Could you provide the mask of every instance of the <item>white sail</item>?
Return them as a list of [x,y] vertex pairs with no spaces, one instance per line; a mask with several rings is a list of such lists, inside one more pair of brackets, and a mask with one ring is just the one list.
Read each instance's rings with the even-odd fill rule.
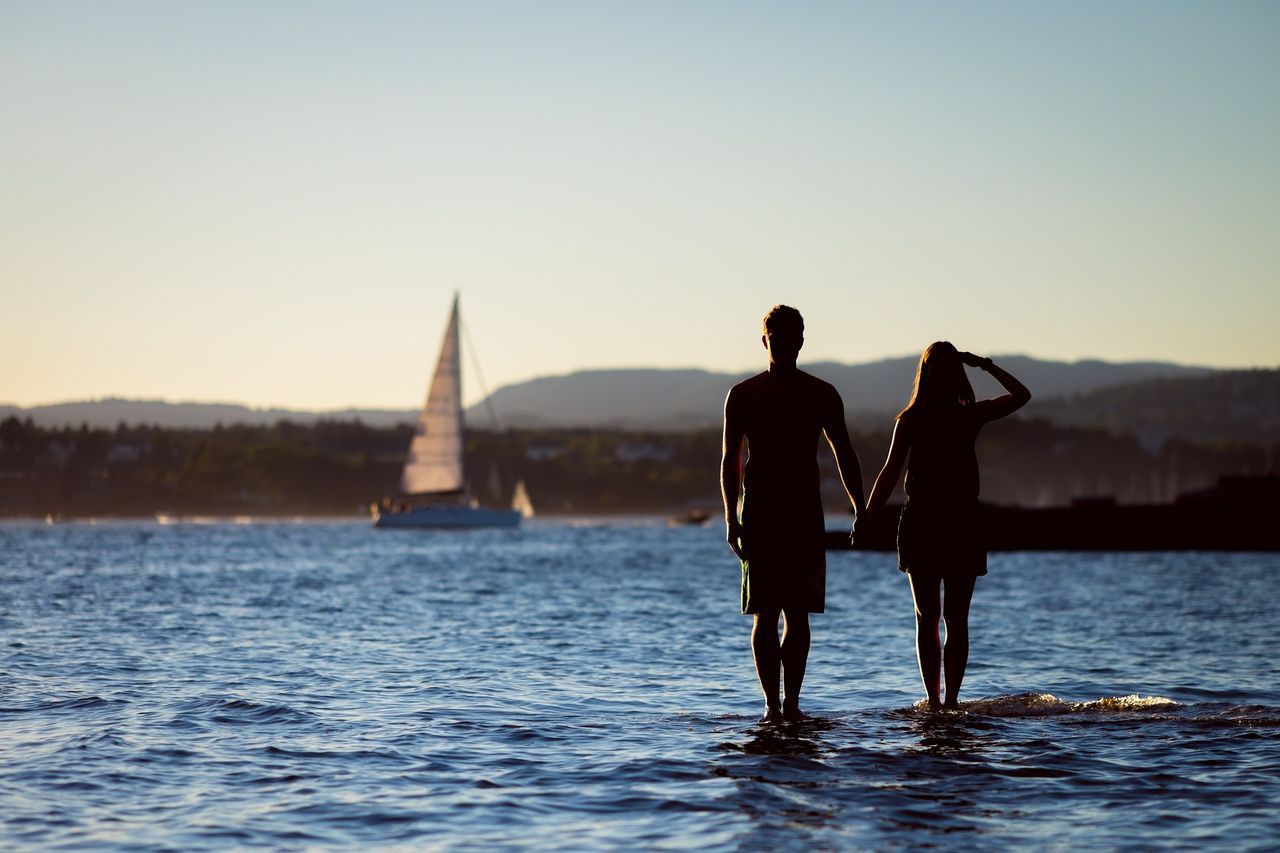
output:
[[530,518],[534,516],[534,508],[526,487],[524,481],[520,480],[516,484],[513,497],[512,509],[520,512],[521,516],[525,518]]
[[464,451],[458,301],[456,295],[433,379],[412,440],[401,478],[400,490],[403,495],[458,494],[465,490]]

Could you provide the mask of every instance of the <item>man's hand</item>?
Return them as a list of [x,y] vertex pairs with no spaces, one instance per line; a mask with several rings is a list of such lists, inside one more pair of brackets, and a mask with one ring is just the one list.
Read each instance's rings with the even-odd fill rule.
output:
[[741,524],[736,521],[726,521],[726,540],[730,548],[740,561],[746,559],[745,545],[743,541],[743,532]]

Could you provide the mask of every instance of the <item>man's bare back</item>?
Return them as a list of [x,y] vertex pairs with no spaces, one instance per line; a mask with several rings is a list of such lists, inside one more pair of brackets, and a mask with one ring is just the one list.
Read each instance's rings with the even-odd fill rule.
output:
[[[824,523],[817,461],[818,437],[825,434],[836,455],[837,466],[847,494],[855,509],[862,507],[863,495],[860,469],[848,437],[842,401],[834,386],[796,368],[796,359],[803,342],[803,320],[795,309],[777,305],[766,317],[762,341],[769,354],[769,370],[733,386],[726,399],[721,480],[726,516],[726,539],[742,563],[741,611],[755,615],[752,639],[758,677],[766,699],[765,721],[801,718],[798,701],[809,645],[808,613],[824,611],[825,593]],[[786,702],[779,703],[779,668],[786,672]],[[779,615],[785,617],[785,635],[779,648],[777,630]],[[740,463],[744,444],[749,455],[744,472]]]
[[838,392],[830,384],[799,369],[779,373],[763,372],[736,385],[730,392],[726,408],[736,407],[748,448],[749,458],[744,474],[744,487],[783,492],[817,491],[817,453],[819,440],[827,427],[843,420],[843,407]]

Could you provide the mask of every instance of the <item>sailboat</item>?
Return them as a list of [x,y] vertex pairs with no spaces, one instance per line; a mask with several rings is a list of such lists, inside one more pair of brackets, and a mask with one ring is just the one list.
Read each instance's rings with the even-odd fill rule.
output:
[[459,301],[455,295],[445,336],[425,403],[419,415],[401,475],[398,500],[387,499],[372,508],[373,525],[380,528],[508,528],[518,526],[523,515],[518,509],[482,508],[470,495],[464,458],[465,434],[462,403]]

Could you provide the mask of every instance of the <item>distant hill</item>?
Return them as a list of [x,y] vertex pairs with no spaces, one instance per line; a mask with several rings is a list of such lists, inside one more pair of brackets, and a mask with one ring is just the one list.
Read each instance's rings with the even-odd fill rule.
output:
[[[530,380],[500,388],[489,397],[502,426],[538,427],[567,426],[678,430],[719,425],[724,396],[729,387],[752,373],[723,373],[694,369],[614,369],[585,371]],[[1241,374],[1272,374],[1276,371],[1225,371],[1157,362],[1050,361],[1021,356],[998,356],[999,362],[1025,382],[1036,396],[1027,412],[1071,423],[1097,424],[1123,430],[1130,422],[1155,435],[1161,421],[1160,394],[1176,394],[1176,401],[1163,410],[1187,428],[1198,418],[1195,435],[1211,434],[1215,412],[1177,413],[1184,407],[1197,408],[1197,382]],[[195,428],[235,424],[268,425],[284,419],[307,425],[320,420],[355,420],[380,427],[413,421],[416,409],[307,411],[283,409],[258,409],[227,403],[178,403],[110,398],[27,408],[0,405],[0,420],[12,414],[44,426],[80,425],[115,427],[118,423]],[[838,387],[851,420],[877,426],[906,403],[918,358],[911,356],[853,365],[825,362],[802,366]],[[1264,428],[1278,408],[1265,394],[1257,402],[1262,408],[1250,415],[1250,393],[1243,391],[1231,410],[1240,412],[1240,429],[1249,432],[1250,417]],[[999,387],[983,374],[975,375],[975,389],[981,396],[999,393]],[[486,404],[469,409],[468,422],[484,426],[491,423]],[[1147,392],[1122,390],[1159,379]],[[1130,416],[1125,399],[1140,407]]]
[[1216,372],[1206,376],[1162,378],[1032,402],[1030,412],[1060,425],[1100,427],[1115,433],[1132,433],[1150,451],[1172,438],[1207,443],[1253,443],[1272,446],[1280,443],[1280,369],[1256,369]]
[[[701,370],[618,369],[582,371],[562,376],[545,377],[503,387],[489,398],[504,425],[533,427],[566,425],[670,430],[719,424],[724,397],[729,387],[754,373],[718,373]],[[1213,369],[1156,362],[1113,363],[1100,361],[1058,362],[1019,356],[998,356],[999,362],[1031,387],[1038,398],[1070,395],[1157,378],[1192,378],[1213,374]],[[851,419],[880,418],[901,408],[909,397],[918,357],[910,356],[852,365],[824,361],[801,366],[839,389]],[[985,375],[975,376],[975,391],[987,395],[1000,393],[998,386]],[[487,422],[480,406],[467,413],[479,423]]]
[[283,409],[255,409],[240,404],[183,402],[175,403],[159,400],[135,400],[116,398],[106,398],[98,400],[71,402],[26,408],[0,404],[0,420],[12,415],[21,419],[30,418],[37,425],[45,427],[78,426],[85,423],[94,428],[114,428],[120,423],[178,428],[208,428],[218,424],[270,425],[285,419],[306,425],[321,420],[360,420],[372,426],[387,427],[416,419],[416,410],[371,410],[347,409],[321,412]]

